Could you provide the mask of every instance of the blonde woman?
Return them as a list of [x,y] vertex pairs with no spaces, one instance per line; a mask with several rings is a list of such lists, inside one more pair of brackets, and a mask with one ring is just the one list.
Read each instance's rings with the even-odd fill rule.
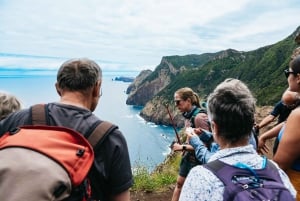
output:
[[[199,96],[189,87],[185,87],[177,90],[174,94],[174,101],[177,108],[182,114],[185,118],[185,128],[201,128],[209,131],[209,127],[208,118],[205,110],[201,109]],[[183,151],[183,155],[180,164],[179,173],[174,191],[172,197],[172,201],[178,201],[180,195],[181,189],[186,177],[191,169],[192,168],[200,163],[196,158],[194,151],[194,148],[187,142],[183,144],[175,143],[172,147],[173,151]]]

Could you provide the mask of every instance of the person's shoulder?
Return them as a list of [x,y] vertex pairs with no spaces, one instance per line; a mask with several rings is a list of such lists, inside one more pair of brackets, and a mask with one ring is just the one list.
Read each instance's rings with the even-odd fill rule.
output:
[[202,107],[197,107],[196,112],[194,112],[198,114],[201,113],[205,113],[206,114],[207,113],[207,109]]
[[30,118],[30,114],[29,109],[22,109],[22,110],[14,112],[10,114],[4,119],[0,121],[0,135],[4,135],[3,134],[11,129],[24,125],[29,124]]
[[126,141],[125,137],[123,133],[119,128],[117,125],[113,124],[114,127],[110,134],[111,138],[118,139],[122,141]]
[[203,108],[197,107],[193,114],[194,117],[200,117],[207,116],[207,110]]
[[[122,143],[126,142],[125,136],[123,134],[121,130],[120,130],[118,125],[112,122],[101,120],[99,120],[103,123],[108,123],[106,124],[110,126],[110,127],[107,132],[109,133],[107,135],[108,141],[115,143]],[[94,115],[93,114],[94,118],[99,118]]]
[[25,118],[28,118],[30,114],[30,112],[28,108],[24,109],[23,109],[19,111],[14,112],[8,115],[3,121],[18,121]]
[[199,165],[191,169],[190,173],[188,174],[191,176],[199,178],[201,177],[202,179],[202,177],[205,178],[209,178],[210,176],[214,176],[214,175],[209,169],[202,165]]

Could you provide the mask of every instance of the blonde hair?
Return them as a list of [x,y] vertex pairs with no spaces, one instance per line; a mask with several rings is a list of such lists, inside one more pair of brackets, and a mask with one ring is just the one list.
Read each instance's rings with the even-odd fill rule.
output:
[[191,101],[192,105],[194,105],[198,107],[200,107],[200,98],[197,93],[195,93],[192,89],[188,87],[183,87],[185,88],[181,88],[176,91],[175,94],[178,94],[180,98],[184,99],[182,100],[187,100],[189,98]]
[[0,120],[4,119],[7,116],[11,113],[17,111],[21,109],[21,104],[19,100],[14,96],[4,92],[0,92]]

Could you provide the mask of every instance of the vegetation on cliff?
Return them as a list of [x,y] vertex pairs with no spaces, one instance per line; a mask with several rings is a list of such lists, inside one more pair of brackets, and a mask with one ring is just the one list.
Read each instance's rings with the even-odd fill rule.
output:
[[299,26],[296,31],[283,40],[271,45],[259,48],[255,50],[246,52],[230,49],[214,53],[208,53],[197,55],[196,54],[183,56],[166,56],[162,58],[161,62],[154,71],[145,76],[140,79],[137,78],[134,82],[135,87],[128,91],[129,95],[126,103],[130,105],[140,105],[144,106],[141,115],[145,120],[160,124],[170,125],[170,121],[165,109],[165,105],[169,105],[171,113],[175,115],[176,125],[180,127],[183,123],[179,113],[175,109],[173,102],[173,95],[176,90],[185,86],[190,87],[204,99],[215,87],[218,84],[228,77],[237,78],[241,80],[247,84],[253,93],[257,100],[257,105],[272,105],[280,99],[281,95],[288,85],[286,79],[283,74],[283,70],[287,67],[290,60],[290,55],[296,46],[295,39],[296,35],[300,30]]

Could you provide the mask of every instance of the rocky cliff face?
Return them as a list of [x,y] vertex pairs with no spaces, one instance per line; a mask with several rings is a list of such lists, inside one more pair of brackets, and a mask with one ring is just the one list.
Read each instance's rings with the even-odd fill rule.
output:
[[139,86],[145,79],[145,78],[149,76],[152,72],[151,70],[144,70],[139,73],[139,74],[134,80],[128,87],[126,91],[126,94],[131,94],[135,93],[135,92]]
[[168,110],[169,109],[170,114],[173,119],[174,125],[176,127],[183,127],[184,125],[184,119],[180,112],[176,109],[174,104],[165,104],[166,102],[167,101],[160,97],[155,97],[155,98],[148,102],[147,103],[143,109],[140,114],[146,121],[155,122],[156,124],[167,125],[172,126],[172,122],[169,115]]
[[[166,87],[171,81],[171,77],[176,75],[185,69],[184,65],[177,69],[168,61],[167,57],[163,57],[160,64],[157,67],[154,72],[149,70],[143,71],[138,75],[132,84],[128,87],[127,91],[128,97],[125,104],[132,105],[139,105],[144,107],[140,114],[146,121],[154,122],[155,124],[172,125],[165,103],[168,102],[163,98],[156,95]],[[184,121],[182,116],[176,109],[174,103],[172,106],[171,103],[168,107],[171,115],[174,116],[175,127],[182,127]]]
[[147,71],[142,72],[129,87],[127,90],[128,94],[129,93],[128,97],[126,101],[126,104],[131,105],[138,105],[143,106],[150,100],[159,92],[165,88],[170,82],[172,74],[173,75],[177,75],[175,74],[179,71],[174,68],[174,66],[165,59],[163,58],[160,64],[156,69],[155,72]]

